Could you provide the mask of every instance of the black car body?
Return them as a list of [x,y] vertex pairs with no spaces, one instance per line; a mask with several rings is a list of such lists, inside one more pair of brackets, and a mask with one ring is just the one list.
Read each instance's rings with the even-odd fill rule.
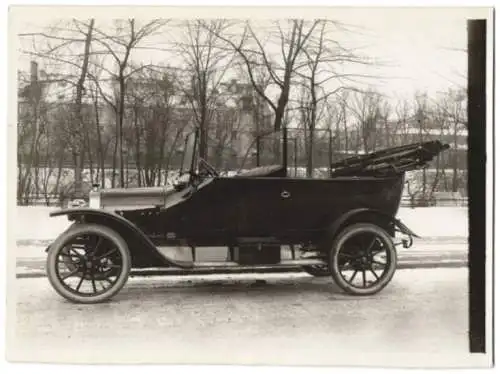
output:
[[[330,177],[326,179],[299,178],[287,177],[287,163],[256,168],[231,177],[219,175],[207,162],[197,157],[198,132],[187,136],[181,173],[184,177],[174,186],[95,190],[90,193],[90,206],[54,211],[51,216],[65,215],[75,223],[48,248],[47,271],[51,284],[63,296],[75,302],[92,303],[109,299],[124,286],[131,268],[162,268],[175,267],[188,269],[254,266],[302,266],[305,271],[317,276],[332,275],[335,282],[348,293],[360,295],[377,293],[388,284],[394,274],[396,263],[395,241],[399,234],[408,237],[401,242],[407,247],[415,234],[396,218],[404,185],[404,172],[424,166],[448,146],[436,141],[389,149],[347,159],[331,165]],[[214,247],[221,248],[224,254],[218,261],[203,260],[203,253]]]

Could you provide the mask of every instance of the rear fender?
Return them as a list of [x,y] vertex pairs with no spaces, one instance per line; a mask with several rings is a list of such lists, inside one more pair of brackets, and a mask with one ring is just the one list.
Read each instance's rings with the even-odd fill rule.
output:
[[[129,246],[133,258],[143,257],[148,254],[153,256],[156,260],[155,262],[159,262],[168,265],[184,268],[193,266],[190,264],[186,264],[182,262],[166,258],[161,254],[148,236],[132,222],[121,216],[113,212],[89,208],[76,208],[72,209],[64,209],[49,213],[51,217],[62,216],[66,215],[70,221],[75,221],[75,224],[82,223],[94,223],[109,227],[114,230],[128,242],[132,241],[139,245]],[[68,230],[70,230],[73,224]]]
[[342,215],[331,224],[327,230],[330,241],[344,228],[351,224],[363,222],[369,222],[378,225],[387,231],[390,235],[394,237],[395,231],[399,231],[410,237],[420,237],[398,219],[381,211],[368,208],[359,208],[347,212]]

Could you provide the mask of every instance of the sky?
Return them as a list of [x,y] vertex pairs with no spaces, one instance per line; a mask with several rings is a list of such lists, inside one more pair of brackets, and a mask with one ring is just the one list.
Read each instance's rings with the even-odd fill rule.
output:
[[[368,83],[379,91],[393,98],[411,98],[416,91],[425,91],[431,95],[452,88],[465,87],[467,71],[467,36],[466,23],[468,18],[489,16],[486,8],[321,8],[289,8],[277,11],[261,8],[248,8],[244,10],[236,8],[193,8],[124,8],[111,12],[105,8],[92,7],[78,11],[58,7],[57,11],[44,8],[44,10],[11,12],[11,37],[19,32],[35,32],[59,19],[71,18],[76,15],[80,18],[95,17],[98,25],[109,23],[114,18],[132,16],[142,19],[157,17],[182,18],[200,17],[204,18],[217,17],[237,18],[248,17],[258,26],[260,19],[299,17],[311,18],[318,17],[327,17],[354,26],[357,33],[342,36],[344,44],[363,46],[363,53],[375,59],[385,61],[388,65],[384,67],[367,66],[363,68],[362,73],[384,77]],[[165,53],[140,51],[134,55],[134,61],[153,62],[165,60]],[[27,70],[29,65],[29,58],[21,57],[18,61],[18,67]]]

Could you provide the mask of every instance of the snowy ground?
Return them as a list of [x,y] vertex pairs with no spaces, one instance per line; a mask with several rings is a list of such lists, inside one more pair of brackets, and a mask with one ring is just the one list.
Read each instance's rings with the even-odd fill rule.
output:
[[[405,224],[423,238],[445,238],[455,237],[466,238],[468,235],[468,209],[461,207],[429,207],[427,208],[400,208],[398,216]],[[36,241],[40,240],[44,241],[54,239],[69,226],[69,222],[66,217],[49,217],[50,212],[59,209],[52,207],[34,207],[18,206],[16,210],[16,228],[15,237],[16,241]]]
[[468,238],[468,207],[442,207],[404,208],[399,208],[398,218],[416,233],[423,238],[438,237],[459,237]]
[[[359,366],[452,367],[488,365],[491,355],[469,355],[467,333],[467,269],[421,269],[398,271],[391,283],[382,293],[368,297],[351,297],[340,292],[330,278],[314,278],[303,273],[291,274],[251,274],[172,277],[132,278],[124,289],[109,303],[85,306],[64,302],[52,289],[45,279],[21,279],[15,284],[16,296],[12,317],[7,323],[9,335],[7,356],[10,360],[34,362],[97,363],[160,363],[280,365],[326,365]],[[265,281],[257,285],[254,280]]]

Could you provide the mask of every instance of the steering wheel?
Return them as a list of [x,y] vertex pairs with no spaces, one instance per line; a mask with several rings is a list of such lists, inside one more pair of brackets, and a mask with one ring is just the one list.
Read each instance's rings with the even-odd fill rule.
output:
[[218,177],[219,175],[219,174],[216,169],[205,160],[201,158],[200,157],[200,162],[206,170],[209,175],[210,176],[214,177]]

